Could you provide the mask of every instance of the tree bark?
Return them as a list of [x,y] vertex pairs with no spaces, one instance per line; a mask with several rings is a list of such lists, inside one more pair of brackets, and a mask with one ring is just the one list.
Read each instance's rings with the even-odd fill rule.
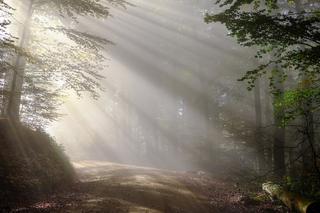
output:
[[[19,121],[19,115],[21,100],[22,91],[24,75],[26,62],[25,57],[20,54],[18,54],[14,66],[13,76],[12,77],[11,82],[9,82],[10,88],[10,95],[9,93],[8,103],[6,107],[5,114],[11,119],[17,121]],[[25,49],[27,47],[30,37],[30,26],[32,18],[33,12],[33,0],[30,0],[28,3],[27,9],[24,22],[23,25],[23,29],[21,34],[19,46],[21,49]]]
[[[319,176],[320,178],[320,172],[317,163],[317,152],[315,148],[315,144],[314,123],[314,116],[312,110],[312,106],[313,104],[311,100],[310,102],[304,103],[303,102],[304,117],[302,123],[304,131],[304,138],[305,140],[301,147],[303,166],[305,171],[315,171]],[[301,0],[295,0],[295,6],[296,12],[300,13],[301,12],[303,11],[303,4]],[[301,81],[308,81],[308,76],[303,76]],[[306,88],[310,88],[310,86],[307,82],[304,86]],[[299,47],[302,48],[304,47]]]
[[[273,121],[272,118],[272,107],[271,103],[270,90],[267,77],[265,77],[264,83],[265,81],[264,92],[264,113],[265,117],[264,121],[264,125],[267,127],[271,125]],[[272,152],[272,143],[270,143],[271,133],[270,128],[265,129],[265,133],[267,137],[265,146],[266,152],[266,156],[265,160],[266,162],[266,166],[268,170],[272,168],[273,153]]]
[[295,210],[299,212],[300,213],[313,213],[320,212],[320,202],[315,202],[317,201],[307,199],[298,194],[293,193],[286,190],[281,186],[277,184],[271,183],[273,182],[270,182],[262,184],[262,189],[273,199],[278,199],[282,201],[290,210]]
[[264,145],[262,139],[261,132],[262,122],[262,118],[261,99],[260,80],[261,79],[257,79],[255,83],[254,93],[255,107],[255,129],[255,139],[257,154],[258,172],[261,173],[263,172],[265,167],[264,152]]
[[[276,109],[274,106],[274,122],[273,145],[273,155],[274,159],[273,163],[274,167],[274,174],[278,177],[280,178],[284,176],[286,172],[285,159],[285,129],[282,125],[283,118],[284,116],[284,112],[282,108]],[[276,79],[277,83],[276,88],[277,89],[279,93],[278,97],[280,102],[282,101],[284,90],[284,86],[280,79]],[[282,75],[281,70],[279,70],[279,74],[277,75]]]

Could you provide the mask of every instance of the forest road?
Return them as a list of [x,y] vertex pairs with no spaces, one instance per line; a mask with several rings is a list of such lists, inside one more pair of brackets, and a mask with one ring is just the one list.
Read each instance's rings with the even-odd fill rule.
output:
[[288,212],[280,206],[276,206],[270,202],[257,202],[250,199],[233,184],[222,179],[213,176],[201,171],[189,172],[179,172],[164,170],[111,163],[107,162],[87,161],[73,163],[81,181],[69,192],[60,194],[48,200],[33,205],[27,212],[32,212],[95,213],[161,213],[246,213],[269,212]]
[[[83,161],[81,162],[73,163],[77,171],[82,182],[81,191],[89,195],[88,201],[81,204],[86,209],[95,210],[99,212],[146,212],[150,213],[167,212],[212,212],[208,198],[196,190],[200,188],[197,184],[197,180],[192,180],[193,184],[187,184],[186,173],[181,173],[172,171],[162,170],[144,167],[140,167],[103,162]],[[192,178],[201,179],[200,174],[190,174]]]

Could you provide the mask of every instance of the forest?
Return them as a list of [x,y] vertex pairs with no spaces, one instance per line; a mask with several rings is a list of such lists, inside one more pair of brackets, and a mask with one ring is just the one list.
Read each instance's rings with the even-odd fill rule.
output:
[[320,0],[80,0],[0,0],[0,212],[32,213],[36,212],[173,213],[320,213]]

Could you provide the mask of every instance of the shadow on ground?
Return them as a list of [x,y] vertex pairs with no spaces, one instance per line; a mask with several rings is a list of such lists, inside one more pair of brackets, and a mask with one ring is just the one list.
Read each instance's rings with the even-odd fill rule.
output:
[[232,183],[222,178],[218,178],[201,171],[191,172],[177,172],[150,168],[116,164],[106,162],[82,161],[74,164],[81,181],[69,192],[59,194],[37,203],[27,208],[16,209],[16,212],[87,212],[120,213],[132,212],[155,213],[161,212],[168,213],[247,213],[272,212],[288,212],[284,208],[269,201],[263,201],[259,202],[250,198]]

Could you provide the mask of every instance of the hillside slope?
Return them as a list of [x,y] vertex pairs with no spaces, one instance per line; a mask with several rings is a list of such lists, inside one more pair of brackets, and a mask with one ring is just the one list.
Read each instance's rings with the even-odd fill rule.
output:
[[57,145],[52,138],[42,131],[34,131],[20,124],[15,124],[6,119],[0,119],[0,201],[0,209],[9,209],[22,203],[32,202],[36,199],[40,199],[53,193],[60,188],[64,188],[68,185],[72,185],[75,180],[75,174],[72,166],[60,146]]

